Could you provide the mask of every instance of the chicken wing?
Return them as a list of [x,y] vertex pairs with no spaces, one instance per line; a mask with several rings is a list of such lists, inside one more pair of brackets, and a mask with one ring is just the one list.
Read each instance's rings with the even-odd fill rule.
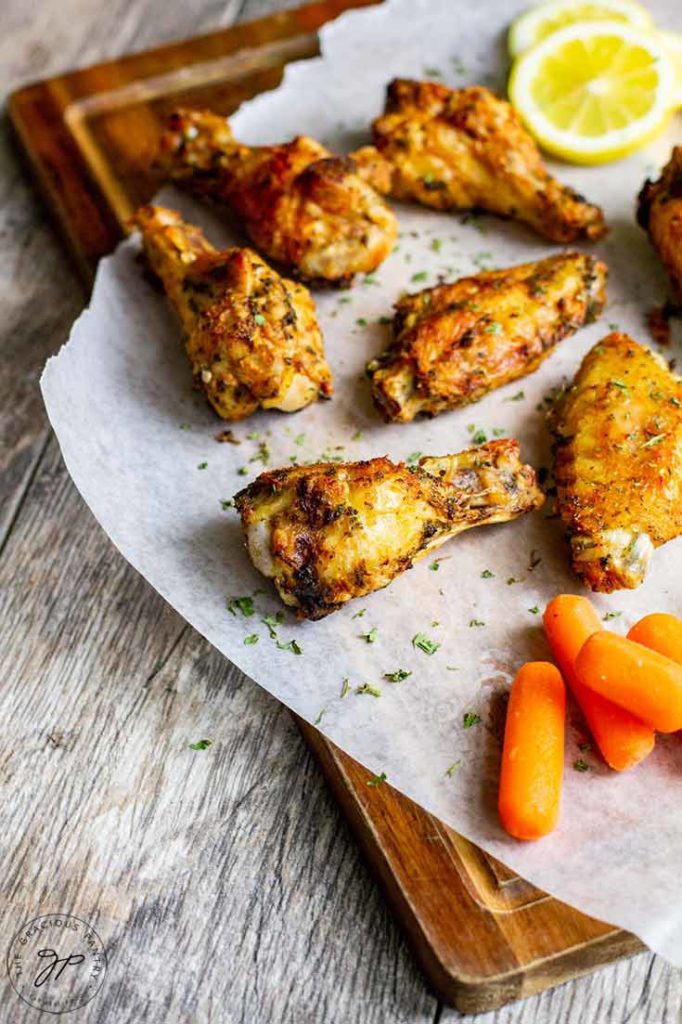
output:
[[544,500],[532,468],[520,462],[518,442],[503,439],[455,455],[422,458],[416,467],[393,463],[384,457],[357,463],[298,466],[265,472],[234,498],[243,523],[248,551],[257,570],[273,580],[282,600],[302,618],[319,619],[342,606],[346,601],[384,587],[419,559],[459,533],[474,526],[509,521],[540,506]]
[[603,592],[636,587],[644,581],[654,549],[682,533],[682,381],[671,373],[662,359],[623,333],[612,333],[589,351],[570,387],[549,416],[555,439],[555,480],[557,488],[557,509],[568,527],[573,569],[591,589]]
[[487,392],[536,370],[558,342],[601,314],[605,300],[606,265],[590,256],[574,252],[565,252],[536,262],[479,274],[403,297],[395,306],[394,341],[382,355],[367,364],[374,402],[386,419],[404,422],[411,421],[418,413],[434,414],[479,400]]
[[639,224],[646,230],[669,275],[676,293],[676,299],[682,301],[682,145],[673,148],[671,157],[657,181],[647,180],[639,194],[637,215]]
[[157,164],[168,177],[196,194],[231,208],[242,220],[252,242],[261,252],[296,276],[309,281],[349,282],[355,273],[373,271],[389,255],[397,235],[396,217],[376,191],[356,174],[352,158],[334,158],[319,142],[303,136],[283,145],[250,147],[235,141],[227,119],[205,111],[182,110],[173,114],[161,139]]
[[282,278],[253,251],[237,247],[217,252],[198,227],[185,223],[176,211],[149,206],[139,209],[132,222],[142,234],[145,253],[178,314],[185,334],[185,343],[196,385],[204,390],[210,404],[224,420],[240,420],[261,408],[293,412],[332,392],[331,374],[324,357],[323,342],[312,299],[305,286]]
[[511,106],[480,85],[454,90],[440,84],[397,79],[388,86],[385,112],[373,124],[374,141],[377,152],[391,165],[391,174],[370,146],[354,154],[361,173],[379,189],[400,200],[414,200],[438,210],[463,210],[480,209],[525,222],[549,240],[565,244],[582,238],[597,239],[606,233],[602,211],[550,175],[543,164],[537,147]]

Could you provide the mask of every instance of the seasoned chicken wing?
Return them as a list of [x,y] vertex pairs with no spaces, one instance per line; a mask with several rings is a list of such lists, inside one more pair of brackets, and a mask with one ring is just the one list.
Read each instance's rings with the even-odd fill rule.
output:
[[414,200],[439,210],[463,210],[480,209],[527,223],[548,240],[561,243],[600,238],[606,230],[602,211],[550,175],[543,164],[537,147],[511,106],[480,85],[454,90],[440,84],[397,79],[388,86],[385,112],[373,124],[374,141],[377,152],[391,165],[392,174],[369,146],[354,155],[362,174],[379,189],[400,200]]
[[353,159],[332,157],[320,143],[303,136],[283,145],[252,147],[240,144],[234,139],[227,119],[205,111],[182,110],[173,114],[161,139],[157,163],[171,179],[196,194],[231,208],[242,220],[252,242],[261,252],[296,276],[309,281],[349,282],[355,273],[370,273],[389,255],[397,235],[396,217],[376,191],[356,174]]
[[644,581],[654,549],[682,533],[682,381],[671,373],[663,359],[622,333],[613,333],[593,347],[584,360],[573,383],[549,416],[555,439],[555,480],[557,488],[557,509],[568,527],[573,569],[591,589],[603,592],[636,587]]
[[145,253],[178,314],[185,334],[185,344],[197,386],[205,391],[208,401],[224,420],[240,420],[261,408],[293,412],[332,392],[331,374],[324,357],[323,342],[312,299],[305,286],[282,278],[253,251],[237,247],[217,252],[198,227],[185,223],[176,211],[149,206],[139,209],[131,223],[141,231]]
[[658,180],[646,182],[638,196],[638,222],[646,230],[670,277],[678,300],[682,301],[682,146],[675,146],[669,161],[662,171]]
[[558,342],[598,316],[604,307],[607,266],[590,256],[574,252],[565,252],[536,262],[483,273],[406,296],[395,305],[394,341],[382,355],[367,364],[375,404],[387,419],[408,422],[421,412],[431,415],[480,399],[487,392],[536,370]]
[[358,463],[297,466],[264,472],[234,498],[242,519],[248,551],[257,569],[273,581],[284,603],[296,610],[298,616],[317,620],[342,606],[346,601],[384,587],[419,559],[455,535],[474,526],[509,521],[540,506],[544,500],[532,468],[520,462],[518,442],[503,439],[455,455],[422,458],[416,468],[393,463],[384,457]]

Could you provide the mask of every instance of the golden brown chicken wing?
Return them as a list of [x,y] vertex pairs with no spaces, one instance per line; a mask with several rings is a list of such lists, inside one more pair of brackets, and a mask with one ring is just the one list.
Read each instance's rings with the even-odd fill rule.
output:
[[431,415],[475,401],[493,389],[536,370],[558,342],[601,314],[605,300],[606,265],[590,256],[574,252],[566,252],[536,262],[483,273],[406,296],[395,305],[394,341],[382,355],[367,364],[374,402],[385,418],[406,423],[422,412]]
[[557,488],[557,509],[568,526],[573,568],[591,589],[603,592],[636,587],[644,581],[654,549],[682,533],[682,381],[673,375],[661,358],[623,333],[613,333],[593,347],[584,360],[573,383],[549,416],[555,439],[555,480]]
[[398,233],[395,216],[375,190],[357,175],[351,158],[333,158],[323,146],[311,138],[299,137],[283,145],[251,147],[236,142],[226,119],[206,111],[183,110],[173,114],[161,139],[158,165],[173,180],[198,195],[228,206],[244,221],[245,229],[256,247],[297,277],[310,281],[349,282],[355,273],[372,272],[390,253]]
[[384,587],[416,561],[462,531],[478,525],[509,521],[540,506],[544,500],[531,467],[520,463],[518,443],[512,439],[492,442],[456,455],[422,458],[417,468],[393,463],[384,457],[357,463],[298,466],[265,472],[234,498],[245,530],[247,548],[256,568],[274,583],[284,603],[296,610],[298,616],[317,620],[342,606],[346,601]]
[[538,148],[511,106],[480,85],[454,90],[440,84],[397,79],[388,86],[385,112],[373,124],[375,148],[391,164],[391,174],[369,146],[354,155],[362,174],[379,189],[400,200],[414,200],[439,210],[469,210],[477,208],[525,222],[550,241],[565,243],[583,238],[598,239],[606,232],[602,211],[550,175],[543,165]]
[[141,232],[146,256],[179,315],[185,335],[185,343],[197,386],[205,391],[208,401],[224,420],[241,420],[260,408],[293,412],[332,392],[331,374],[324,357],[323,342],[312,299],[305,286],[282,278],[252,250],[237,248],[217,251],[198,228],[184,222],[176,211],[150,206],[139,209],[132,222]]
[[669,161],[662,171],[658,180],[646,182],[638,196],[638,222],[647,232],[669,275],[675,290],[677,300],[682,301],[682,146],[675,146]]

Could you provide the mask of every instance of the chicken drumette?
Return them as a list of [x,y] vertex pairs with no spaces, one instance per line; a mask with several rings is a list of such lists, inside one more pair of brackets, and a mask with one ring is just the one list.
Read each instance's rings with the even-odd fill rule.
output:
[[661,358],[623,333],[613,333],[593,347],[584,360],[573,383],[550,414],[550,425],[555,436],[555,480],[557,488],[557,509],[568,526],[573,568],[591,589],[604,592],[636,587],[644,581],[654,549],[682,533],[682,381],[673,375]]
[[137,212],[131,223],[140,230],[148,262],[161,281],[180,318],[196,385],[205,391],[208,401],[224,420],[242,420],[261,407],[293,412],[332,392],[331,374],[324,357],[323,342],[312,299],[305,286],[282,278],[253,251],[237,247],[217,252],[198,227],[185,223],[176,211],[147,205]]
[[637,216],[640,224],[647,232],[669,275],[675,291],[675,299],[682,303],[682,146],[675,146],[669,161],[662,171],[658,180],[646,182],[639,195]]
[[242,219],[251,241],[261,252],[296,276],[309,281],[349,282],[355,273],[370,273],[389,255],[397,234],[397,223],[393,213],[372,186],[358,176],[353,159],[333,157],[319,142],[304,136],[282,145],[251,147],[235,141],[227,119],[206,111],[182,110],[172,115],[162,136],[157,164],[169,178],[198,195],[229,207]]
[[422,458],[415,468],[393,463],[384,457],[358,463],[297,466],[265,472],[234,498],[245,530],[247,548],[256,568],[274,583],[284,603],[296,610],[297,616],[316,620],[341,607],[346,601],[384,587],[416,561],[462,531],[475,526],[508,521],[540,506],[544,500],[532,468],[520,462],[518,443],[512,439],[492,442],[456,455]]
[[376,188],[401,200],[414,200],[439,210],[484,210],[527,223],[547,239],[559,243],[600,238],[606,231],[602,211],[550,175],[543,164],[537,147],[511,106],[480,85],[453,90],[440,84],[397,79],[388,86],[385,112],[373,123],[374,147],[366,147],[353,154],[363,174]]
[[387,419],[406,422],[422,412],[431,415],[475,401],[493,389],[536,370],[558,342],[598,316],[605,302],[606,265],[590,256],[574,252],[565,252],[534,263],[483,273],[406,296],[395,305],[394,340],[387,350],[367,365],[375,405]]

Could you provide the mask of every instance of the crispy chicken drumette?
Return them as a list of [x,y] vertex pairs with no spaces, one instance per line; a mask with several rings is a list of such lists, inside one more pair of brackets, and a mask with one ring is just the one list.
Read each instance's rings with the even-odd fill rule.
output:
[[197,385],[202,388],[215,411],[225,420],[241,420],[262,407],[292,412],[332,393],[331,374],[324,357],[323,342],[312,299],[305,286],[282,278],[253,251],[237,247],[217,252],[198,227],[185,223],[176,211],[149,206],[139,209],[132,222],[141,232],[146,256],[179,315],[185,335],[185,344]]
[[310,281],[349,282],[355,273],[372,272],[390,253],[398,233],[395,216],[372,186],[358,176],[353,159],[333,157],[318,141],[301,136],[288,143],[272,146],[249,147],[236,142],[226,119],[206,111],[181,110],[172,115],[161,139],[158,165],[174,181],[198,195],[228,206],[240,217],[255,247],[297,277]]
[[[454,90],[440,84],[397,79],[389,84],[385,112],[373,124],[375,147],[366,147],[354,155],[363,175],[379,189],[400,200],[414,200],[439,210],[463,210],[480,209],[527,223],[547,239],[560,243],[599,238],[606,232],[602,211],[551,176],[543,165],[538,148],[511,106],[480,85]],[[390,164],[390,173],[375,151]]]
[[638,222],[647,232],[669,275],[675,290],[677,300],[682,302],[682,146],[675,146],[669,161],[662,171],[658,180],[646,182],[638,196]]
[[394,340],[386,351],[367,365],[375,404],[387,419],[405,422],[422,413],[433,415],[479,399],[489,391],[535,370],[559,341],[599,315],[605,302],[606,265],[590,256],[574,252],[565,252],[536,262],[479,274],[403,297],[395,306]]
[[416,468],[393,463],[384,457],[358,463],[297,466],[265,472],[234,498],[245,530],[247,548],[257,569],[273,581],[284,603],[296,610],[298,616],[317,620],[342,606],[346,601],[384,587],[416,561],[459,533],[474,526],[509,521],[540,506],[544,500],[532,468],[520,462],[518,442],[503,439],[455,455],[422,458]]
[[623,333],[613,333],[593,347],[584,360],[573,383],[550,415],[550,425],[555,436],[555,480],[557,488],[557,509],[568,527],[573,569],[591,589],[603,592],[636,587],[644,581],[654,549],[682,533],[682,381],[673,375],[661,358]]

